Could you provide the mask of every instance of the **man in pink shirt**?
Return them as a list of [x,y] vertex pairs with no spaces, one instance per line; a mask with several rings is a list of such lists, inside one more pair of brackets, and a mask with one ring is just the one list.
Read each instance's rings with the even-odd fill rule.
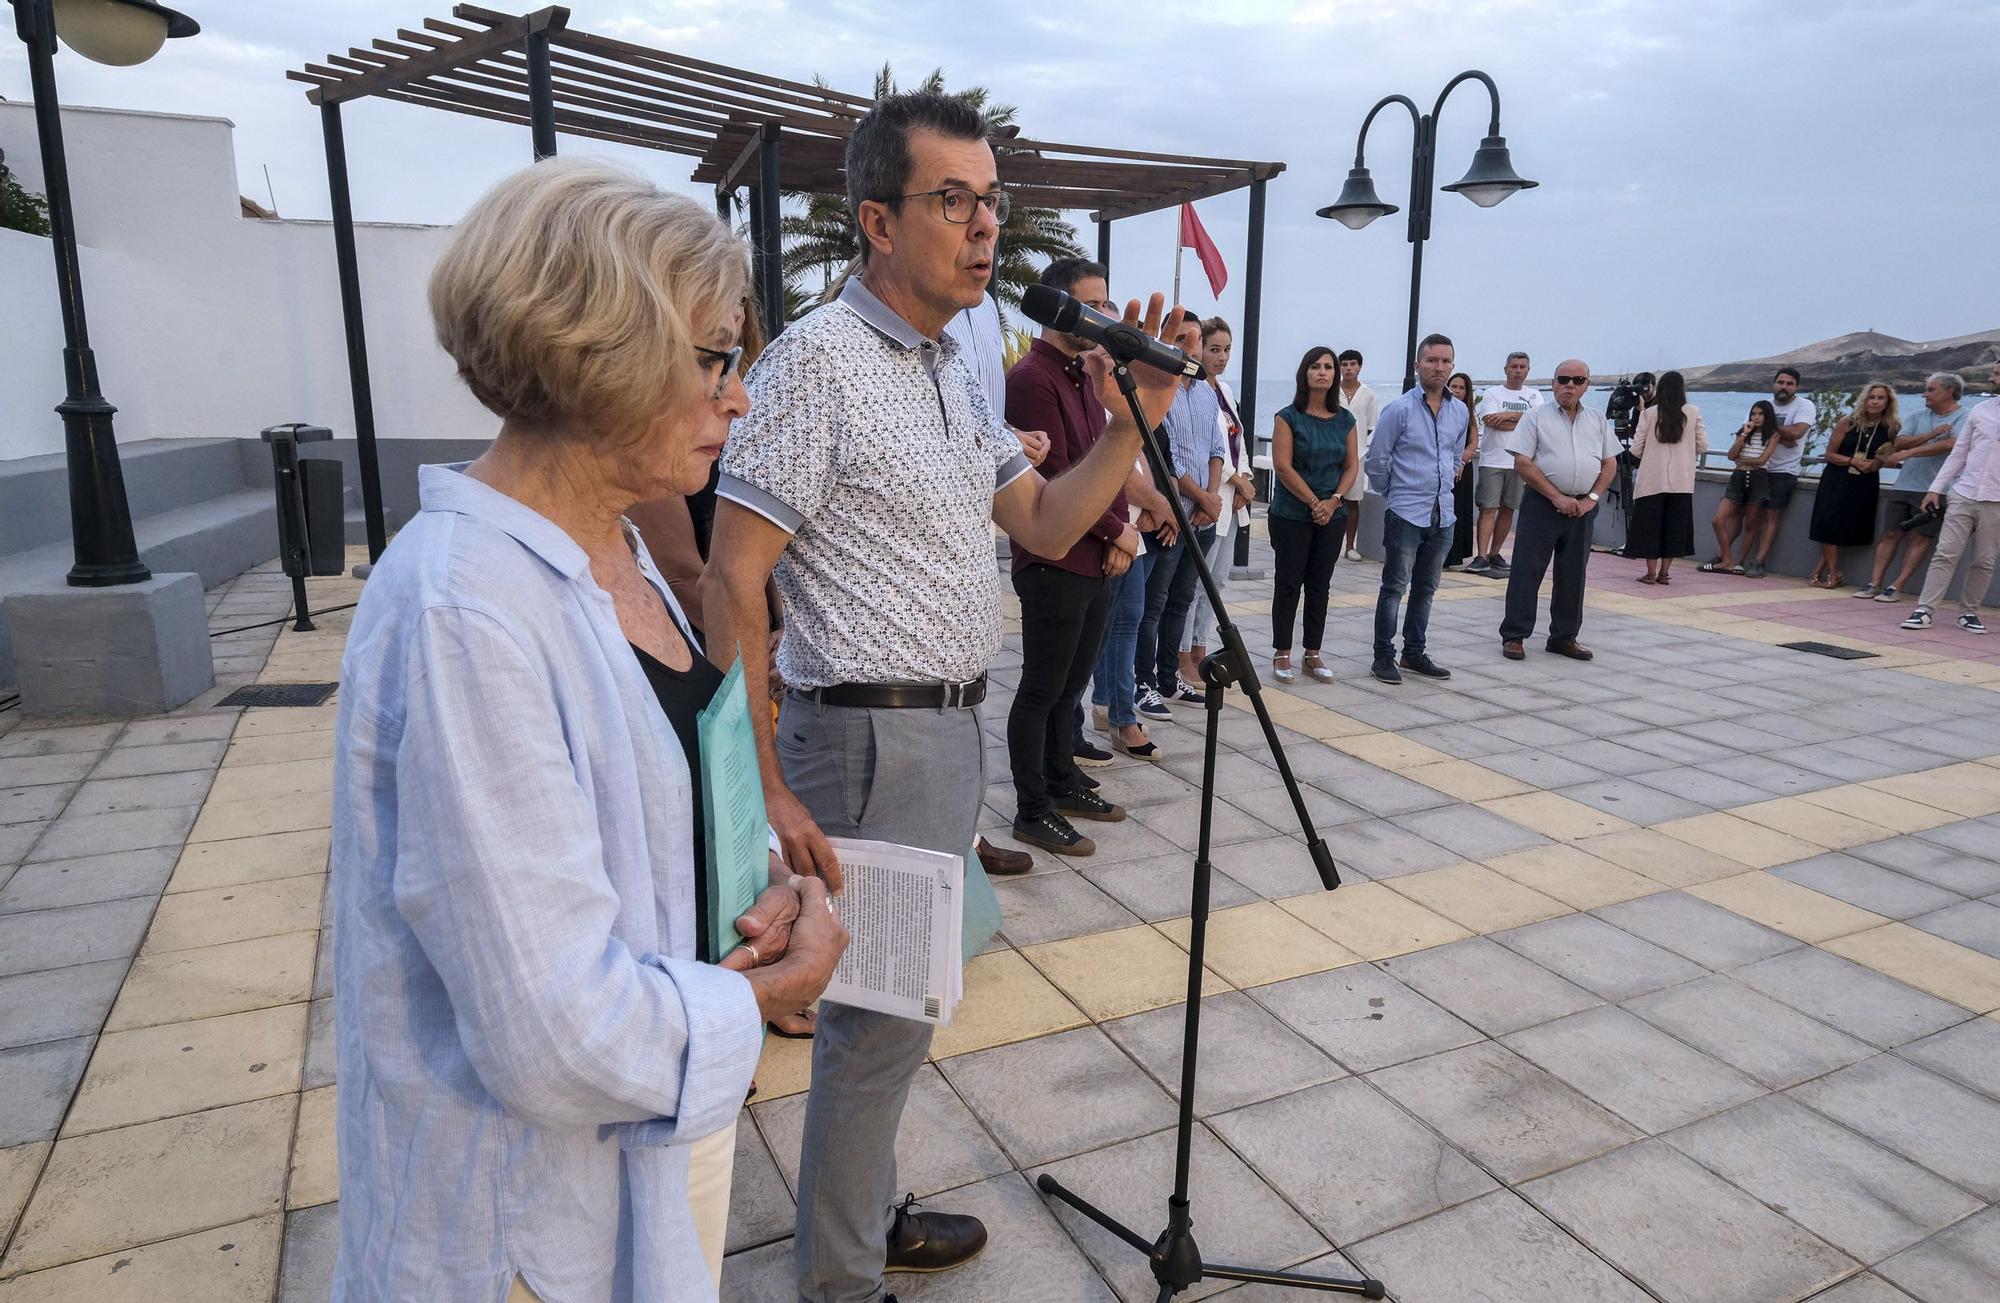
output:
[[[1991,584],[2000,547],[2000,397],[1989,398],[1973,408],[1955,445],[1922,502],[1926,511],[1943,505],[1945,512],[1939,540],[1917,607],[1901,627],[1910,631],[1929,628],[1934,607],[1941,603],[1962,556],[1970,554],[1960,598],[1962,610],[1956,624],[1971,634],[1987,633],[1978,611]],[[1990,378],[1996,391],[2000,391],[2000,365],[1995,366]]]

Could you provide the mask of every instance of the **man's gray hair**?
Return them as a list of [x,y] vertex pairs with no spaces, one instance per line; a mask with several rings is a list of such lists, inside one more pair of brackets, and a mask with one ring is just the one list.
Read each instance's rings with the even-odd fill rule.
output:
[[1962,377],[1956,373],[1939,371],[1931,374],[1927,379],[1926,384],[1936,382],[1949,389],[1954,399],[1962,398],[1965,386]]
[[1517,359],[1525,362],[1530,361],[1529,355],[1524,351],[1516,350],[1507,354],[1506,363],[1510,364]]
[[[896,212],[910,186],[913,163],[908,141],[911,131],[926,130],[954,140],[985,140],[987,126],[980,111],[961,97],[937,92],[908,92],[884,96],[862,117],[850,136],[845,156],[847,200],[858,229],[860,205],[867,201],[885,202]],[[867,237],[856,229],[863,264],[870,258],[870,247]]]

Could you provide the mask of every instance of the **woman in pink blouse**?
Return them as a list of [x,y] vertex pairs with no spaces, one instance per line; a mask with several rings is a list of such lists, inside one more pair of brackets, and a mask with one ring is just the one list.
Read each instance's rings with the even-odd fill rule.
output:
[[1672,560],[1694,554],[1693,497],[1695,474],[1708,447],[1701,410],[1687,402],[1684,378],[1678,371],[1669,371],[1658,378],[1655,402],[1641,413],[1631,451],[1639,460],[1627,533],[1626,555],[1647,561],[1640,583],[1669,583]]

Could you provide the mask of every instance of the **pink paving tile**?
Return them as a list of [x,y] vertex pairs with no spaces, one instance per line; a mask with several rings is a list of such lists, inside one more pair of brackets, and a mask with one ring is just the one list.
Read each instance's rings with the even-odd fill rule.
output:
[[1745,587],[1780,586],[1779,579],[1747,580],[1740,576],[1701,573],[1697,568],[1702,558],[1681,558],[1674,564],[1671,584],[1664,587],[1639,583],[1637,577],[1644,573],[1644,561],[1615,557],[1600,551],[1592,555],[1588,571],[1590,583],[1608,585],[1610,591],[1652,599],[1666,599],[1720,592],[1741,592]]

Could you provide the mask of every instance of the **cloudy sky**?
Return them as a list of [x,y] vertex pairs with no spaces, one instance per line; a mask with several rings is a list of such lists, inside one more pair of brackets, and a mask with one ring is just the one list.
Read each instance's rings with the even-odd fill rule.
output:
[[[1375,381],[1400,374],[1410,261],[1400,213],[1357,233],[1312,215],[1339,192],[1361,119],[1378,96],[1401,91],[1427,106],[1453,72],[1479,66],[1497,78],[1516,168],[1542,185],[1489,211],[1440,194],[1426,264],[1423,327],[1453,334],[1466,369],[1492,377],[1508,348],[1530,349],[1539,375],[1571,353],[1604,370],[1737,360],[1864,328],[1922,340],[2000,327],[2000,190],[1992,149],[2000,108],[2000,6],[1920,0],[1721,0],[1552,3],[1529,0],[1171,0],[958,6],[885,0],[577,0],[570,24],[702,57],[864,92],[885,60],[907,81],[941,65],[952,85],[980,82],[1019,108],[1028,135],[1140,149],[1285,161],[1288,170],[1269,187],[1263,378],[1286,375],[1309,344],[1362,348]],[[65,55],[57,73],[68,102],[221,115],[233,119],[241,189],[263,202],[265,165],[283,215],[324,218],[328,209],[317,116],[282,70],[449,11],[443,0],[362,0],[297,6],[258,0],[185,0],[206,30],[137,69],[108,69]],[[374,100],[345,110],[355,207],[361,219],[447,222],[529,149],[526,129]],[[1174,218],[1160,213],[1115,227],[1114,291],[1122,296],[1170,285]],[[1459,89],[1443,112],[1438,179],[1456,180],[1484,131],[1487,107],[1476,83]],[[1239,316],[1247,199],[1238,193],[1199,206],[1234,275],[1218,310]],[[1368,152],[1383,197],[1406,206],[1410,125],[1383,114]],[[567,139],[565,151],[611,153],[684,187],[690,159]],[[26,65],[15,41],[0,38],[0,96],[27,98]],[[1205,310],[1213,303],[1191,256],[1185,298]]]

